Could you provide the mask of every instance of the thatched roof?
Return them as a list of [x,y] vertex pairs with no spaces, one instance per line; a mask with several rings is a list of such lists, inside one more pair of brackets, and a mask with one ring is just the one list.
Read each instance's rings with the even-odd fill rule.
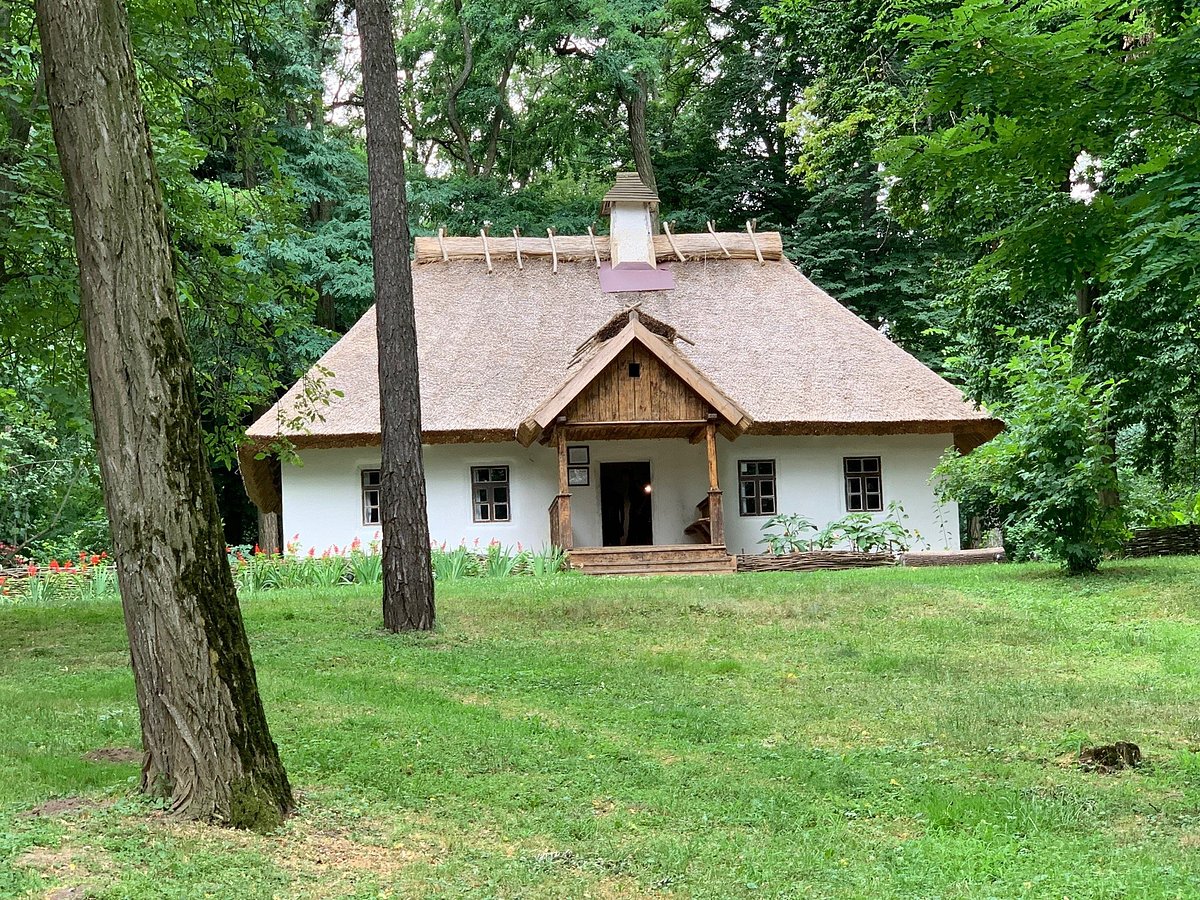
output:
[[[634,301],[644,319],[680,328],[691,344],[676,349],[749,417],[749,434],[951,433],[989,438],[999,431],[1000,423],[963,400],[959,391],[806,279],[788,262],[709,258],[670,263],[677,287],[666,292],[602,293],[594,260],[559,261],[556,275],[547,259],[530,259],[519,271],[513,262],[496,263],[490,275],[485,262],[455,259],[418,264],[414,271],[424,441],[432,443],[514,439],[517,428],[562,385],[578,350]],[[349,446],[379,443],[379,415],[375,315],[372,309],[320,360],[319,366],[332,372],[326,386],[341,391],[303,433],[288,435],[296,446]],[[248,430],[249,438],[260,446],[276,438],[304,395],[299,384]]]

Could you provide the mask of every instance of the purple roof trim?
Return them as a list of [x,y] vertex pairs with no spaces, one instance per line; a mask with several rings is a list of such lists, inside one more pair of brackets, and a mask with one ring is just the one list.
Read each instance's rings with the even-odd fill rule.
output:
[[655,269],[646,268],[630,269],[623,268],[613,269],[610,262],[602,262],[599,271],[600,288],[604,293],[623,292],[672,290],[676,286],[673,274],[670,269],[663,267]]

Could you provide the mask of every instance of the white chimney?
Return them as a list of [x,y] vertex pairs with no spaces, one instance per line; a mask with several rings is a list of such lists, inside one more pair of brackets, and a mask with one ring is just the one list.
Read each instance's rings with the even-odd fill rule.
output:
[[635,172],[620,172],[613,187],[605,196],[602,203],[602,214],[610,215],[610,256],[613,269],[657,269],[651,213],[659,201],[656,193],[647,188]]

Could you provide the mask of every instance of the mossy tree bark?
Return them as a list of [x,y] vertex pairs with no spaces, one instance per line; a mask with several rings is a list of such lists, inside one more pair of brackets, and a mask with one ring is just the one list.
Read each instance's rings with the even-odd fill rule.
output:
[[386,0],[359,0],[356,7],[362,59],[378,348],[382,435],[381,486],[381,521],[383,541],[383,611],[385,626],[394,631],[432,629],[435,617],[425,483],[421,449],[421,415],[414,304],[405,189],[404,142],[391,7]]
[[144,754],[142,790],[170,795],[172,811],[186,817],[256,828],[273,826],[294,807],[291,789],[264,717],[249,646],[229,568],[210,471],[205,458],[193,371],[180,314],[161,195],[133,63],[125,8],[119,0],[37,0],[37,22],[42,44],[51,119],[73,219],[97,448],[114,547],[141,719]]

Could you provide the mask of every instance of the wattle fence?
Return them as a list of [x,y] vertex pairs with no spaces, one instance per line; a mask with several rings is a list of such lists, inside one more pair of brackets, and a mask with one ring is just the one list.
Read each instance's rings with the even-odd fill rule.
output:
[[1123,555],[1127,557],[1145,557],[1169,555],[1200,555],[1200,525],[1191,524],[1165,527],[1136,529],[1130,539],[1124,546]]

